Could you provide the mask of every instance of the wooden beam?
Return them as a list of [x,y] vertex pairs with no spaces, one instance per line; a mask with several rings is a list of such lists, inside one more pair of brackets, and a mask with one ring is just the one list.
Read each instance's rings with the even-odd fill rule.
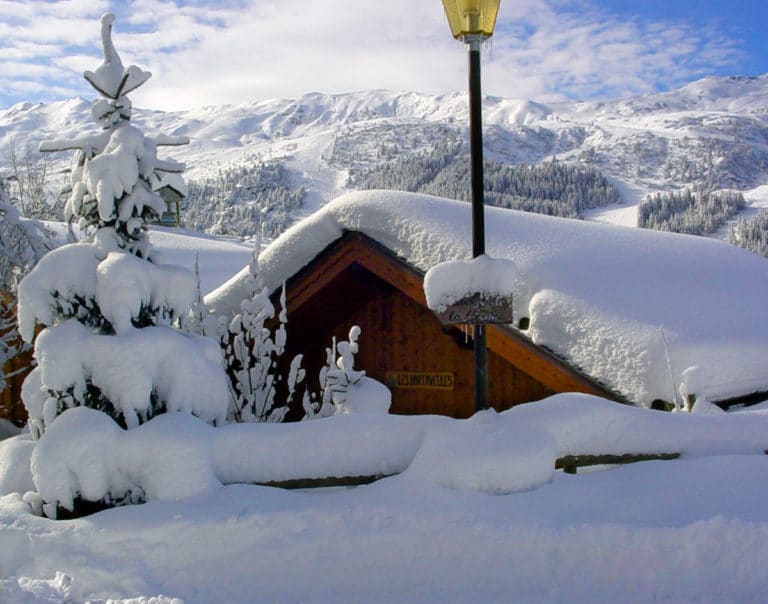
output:
[[523,370],[549,388],[557,392],[578,392],[595,395],[618,401],[622,399],[586,376],[581,374],[553,355],[537,346],[529,340],[518,334],[512,328],[492,325],[487,328],[488,347],[507,361]]
[[641,453],[637,454],[629,454],[609,455],[605,454],[595,455],[567,455],[557,459],[555,465],[555,469],[563,469],[565,473],[576,474],[578,467],[582,467],[600,465],[617,465],[633,463],[644,461],[659,460],[671,460],[680,458],[680,453]]
[[[600,454],[566,455],[555,460],[555,469],[563,469],[564,473],[577,474],[577,467],[583,467],[599,465],[622,465],[644,461],[665,460],[672,460],[680,458],[680,453],[629,453],[625,454]],[[255,483],[261,486],[267,486],[286,489],[301,489],[365,485],[396,474],[376,474],[378,475],[313,478],[304,478]]]

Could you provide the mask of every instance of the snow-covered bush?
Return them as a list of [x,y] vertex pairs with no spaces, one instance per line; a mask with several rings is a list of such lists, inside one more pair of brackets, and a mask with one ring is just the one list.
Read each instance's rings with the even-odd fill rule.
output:
[[[241,312],[235,315],[222,335],[222,341],[234,402],[229,416],[235,422],[281,422],[286,418],[297,385],[304,380],[305,373],[301,366],[302,355],[297,355],[291,362],[290,369],[285,381],[277,373],[279,359],[284,354],[287,337],[287,317],[284,287],[280,298],[281,309],[278,315],[278,324],[274,332],[264,324],[275,318],[276,310],[270,299],[268,288],[264,286],[259,274],[258,255],[261,241],[257,240],[249,266],[248,284],[251,295],[241,302]],[[276,397],[278,385],[284,386],[282,396]]]
[[326,349],[327,363],[320,372],[321,391],[321,404],[314,416],[323,416],[331,413],[340,414],[360,413],[369,414],[388,414],[391,404],[391,392],[385,385],[365,375],[365,371],[355,369],[355,356],[359,350],[358,340],[361,333],[360,327],[355,325],[350,329],[347,341],[333,342],[332,348]]
[[[17,280],[26,274],[48,250],[54,247],[43,227],[36,222],[22,218],[16,208],[12,205],[4,180],[0,179],[0,393],[8,387],[8,378],[27,371],[26,361],[16,362],[10,366],[5,365],[29,349],[29,345],[22,340],[19,335],[16,314],[16,302],[13,296],[17,287]],[[4,415],[9,418],[15,415],[16,402],[12,400],[9,408],[2,409]]]
[[47,252],[55,247],[48,233],[40,223],[23,218],[16,207],[12,205],[5,181],[0,177],[0,289],[7,292],[15,292],[17,280],[27,273]]
[[285,291],[283,286],[278,313],[259,274],[258,251],[261,243],[257,240],[249,267],[248,283],[250,294],[241,304],[241,311],[218,333],[225,355],[233,402],[228,418],[235,422],[281,422],[286,420],[300,389],[304,388],[302,397],[303,419],[315,419],[339,413],[358,412],[387,412],[391,403],[391,395],[386,387],[365,377],[365,371],[354,370],[354,356],[358,350],[359,327],[355,326],[350,330],[348,341],[337,342],[333,340],[331,348],[326,348],[326,364],[319,372],[319,396],[306,385],[306,371],[301,367],[303,354],[298,354],[288,361],[284,356],[287,342],[287,318]]
[[181,173],[184,165],[157,158],[157,145],[183,144],[184,140],[164,136],[152,139],[130,124],[131,102],[125,95],[144,83],[152,75],[134,66],[124,67],[110,39],[114,15],[106,14],[101,19],[104,62],[97,70],[84,72],[87,80],[104,97],[93,103],[92,114],[101,131],[72,140],[47,141],[41,144],[41,151],[76,150],[75,161],[65,213],[67,221],[76,222],[84,237],[82,241],[62,247],[46,255],[19,285],[19,322],[21,334],[27,343],[35,340],[35,356],[39,365],[25,381],[22,397],[29,414],[31,432],[38,438],[69,407],[86,406],[107,413],[124,428],[134,427],[165,411],[186,411],[214,424],[224,422],[229,399],[221,354],[215,342],[201,336],[184,333],[172,327],[175,319],[189,312],[197,294],[195,274],[182,268],[154,263],[145,225],[160,214],[165,204],[153,189],[166,173]]

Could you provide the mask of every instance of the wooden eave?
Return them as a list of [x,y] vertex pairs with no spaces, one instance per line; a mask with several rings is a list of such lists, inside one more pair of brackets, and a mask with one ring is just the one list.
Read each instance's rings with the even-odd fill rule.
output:
[[[343,235],[318,254],[315,258],[286,281],[286,302],[289,314],[309,302],[343,272],[354,265],[360,266],[409,297],[418,304],[426,308],[427,304],[423,288],[424,273],[416,268],[384,246],[363,233],[355,231],[345,231]],[[582,392],[599,396],[620,402],[627,401],[569,365],[558,357],[533,343],[511,327],[490,325],[487,329],[487,344],[490,350],[525,372],[552,390],[558,392]]]

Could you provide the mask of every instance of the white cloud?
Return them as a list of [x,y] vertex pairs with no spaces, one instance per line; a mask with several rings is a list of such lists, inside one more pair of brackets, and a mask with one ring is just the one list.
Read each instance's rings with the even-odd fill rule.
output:
[[[109,8],[118,15],[113,38],[126,63],[133,62],[153,72],[155,77],[132,97],[136,105],[167,109],[280,97],[294,97],[309,91],[333,93],[375,88],[403,89],[435,93],[466,88],[466,72],[463,46],[451,39],[440,2],[434,0],[233,0],[217,2],[169,0],[75,0],[51,2],[0,2],[0,53],[18,63],[24,56],[39,63],[44,52],[64,71],[57,85],[79,75],[84,67],[95,68],[101,60],[98,15]],[[694,24],[624,20],[602,14],[587,0],[522,0],[502,3],[495,38],[485,52],[483,86],[487,94],[544,100],[624,95],[682,83],[721,67],[736,67],[739,57],[733,42],[715,30],[698,29]],[[67,95],[91,96],[86,82]],[[92,52],[91,64],[82,58]]]

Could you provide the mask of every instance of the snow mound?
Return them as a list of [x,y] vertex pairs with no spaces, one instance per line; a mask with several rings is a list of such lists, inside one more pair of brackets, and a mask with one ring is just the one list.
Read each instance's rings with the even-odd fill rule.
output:
[[510,298],[514,290],[516,274],[515,264],[510,260],[493,258],[485,254],[468,261],[447,261],[434,266],[428,270],[424,278],[424,290],[429,308],[435,311],[441,312],[459,300],[477,292],[492,296]]
[[[172,501],[208,495],[227,483],[268,483],[336,477],[378,477],[403,474],[399,479],[418,488],[428,485],[500,495],[535,489],[553,480],[556,460],[569,455],[680,454],[684,456],[744,454],[762,454],[768,447],[768,412],[711,415],[660,412],[622,405],[587,395],[564,394],[499,413],[486,410],[465,421],[436,416],[402,416],[356,413],[291,424],[235,424],[214,428],[185,413],[165,413],[131,430],[122,430],[105,414],[83,407],[66,410],[49,426],[30,455],[33,481],[50,514],[56,504],[70,509],[78,495],[88,499]],[[14,463],[23,466],[28,449],[19,449]],[[0,475],[0,482],[14,488],[13,481]]]
[[8,438],[0,442],[0,495],[17,492],[22,493],[33,490],[34,486],[29,462],[31,454],[35,447],[35,443],[28,434]]
[[432,482],[445,488],[469,489],[487,493],[501,495],[535,488],[551,480],[554,473],[558,447],[555,441],[544,429],[532,430],[505,420],[493,411],[485,411],[477,414],[465,422],[449,423],[441,429],[429,431],[417,456],[405,474],[408,479],[423,482]]
[[371,378],[364,376],[358,380],[348,385],[345,399],[343,406],[345,413],[355,413],[384,414],[388,413],[391,403],[391,391],[383,384]]
[[[128,427],[137,426],[140,418],[146,418],[152,395],[156,394],[169,411],[185,411],[212,423],[224,423],[228,404],[228,385],[221,364],[221,352],[217,343],[209,338],[187,334],[162,326],[133,329],[119,337],[97,335],[75,320],[69,320],[46,329],[38,337],[35,343],[35,356],[40,364],[27,379],[30,399],[24,398],[33,421],[42,419],[46,427],[56,412],[55,408],[47,409],[49,405],[56,406],[56,399],[51,398],[43,403],[42,417],[35,417],[42,396],[52,390],[65,392],[72,388],[77,393],[85,392],[87,380],[100,389],[122,414]],[[34,387],[39,388],[38,396],[34,396]]]

